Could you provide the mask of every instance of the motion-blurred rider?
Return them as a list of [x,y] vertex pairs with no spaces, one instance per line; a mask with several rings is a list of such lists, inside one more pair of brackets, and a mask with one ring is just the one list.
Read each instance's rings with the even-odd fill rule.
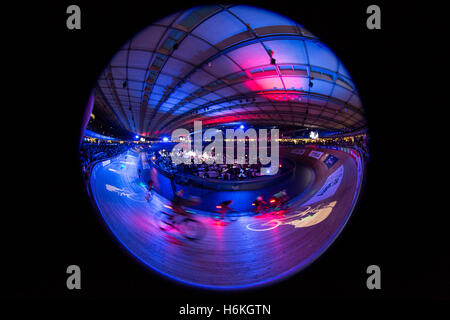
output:
[[276,199],[276,207],[280,208],[280,209],[284,207],[284,206],[287,202],[288,201],[288,197],[287,193],[285,189],[284,189],[279,192],[273,195],[272,197],[275,199]]
[[224,220],[225,216],[225,215],[228,211],[232,211],[232,209],[230,206],[233,202],[233,200],[227,200],[222,202],[218,205],[216,207],[221,215],[221,219]]
[[[174,214],[177,214],[186,215],[186,211],[183,207],[183,206],[185,203],[185,199],[183,198],[184,190],[183,191],[182,189],[177,192],[176,192],[174,196],[171,200],[171,207],[172,209]],[[171,218],[173,217],[172,215]]]
[[259,195],[255,200],[253,204],[255,208],[254,209],[255,213],[260,213],[266,204],[266,202],[264,200],[262,195]]

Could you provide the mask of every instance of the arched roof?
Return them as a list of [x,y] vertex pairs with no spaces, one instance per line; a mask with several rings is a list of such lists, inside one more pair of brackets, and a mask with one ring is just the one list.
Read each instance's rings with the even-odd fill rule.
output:
[[155,136],[182,127],[188,128],[194,119],[203,121],[203,126],[208,127],[230,122],[244,122],[257,125],[282,125],[337,130],[355,130],[367,126],[358,92],[347,70],[330,49],[301,25],[283,16],[258,8],[240,5],[208,5],[194,8],[174,14],[151,25],[135,36],[120,49],[104,70],[97,83],[97,95],[101,95],[125,129],[141,135]]

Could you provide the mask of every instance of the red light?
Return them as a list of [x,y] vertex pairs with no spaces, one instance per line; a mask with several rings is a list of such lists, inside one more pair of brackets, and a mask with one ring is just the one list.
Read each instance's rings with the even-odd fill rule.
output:
[[216,207],[216,208],[221,209],[223,207],[219,205],[217,206]]
[[275,199],[271,199],[270,202],[271,203],[277,202],[276,201]]

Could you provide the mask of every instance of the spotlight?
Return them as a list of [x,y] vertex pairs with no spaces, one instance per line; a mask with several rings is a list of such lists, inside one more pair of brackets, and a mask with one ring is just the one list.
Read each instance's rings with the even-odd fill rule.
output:
[[244,129],[244,125],[240,125],[240,129]]

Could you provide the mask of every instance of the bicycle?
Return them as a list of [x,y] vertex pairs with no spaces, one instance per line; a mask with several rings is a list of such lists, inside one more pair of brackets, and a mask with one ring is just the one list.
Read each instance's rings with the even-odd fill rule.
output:
[[213,217],[213,219],[217,221],[228,222],[236,221],[238,219],[236,218],[226,218],[226,214],[229,213],[234,213],[238,212],[229,207],[229,205],[233,203],[232,199],[227,201],[224,201],[217,205],[216,204],[216,208],[215,213],[218,214]]
[[205,234],[206,230],[203,224],[199,221],[191,217],[179,214],[172,214],[162,211],[161,213],[165,216],[160,220],[160,224],[159,226],[162,231],[168,233],[172,230],[176,230],[185,238],[189,240],[197,240],[202,238]]
[[259,203],[253,202],[252,205],[252,211],[255,215],[264,214],[270,212],[270,208],[267,204],[263,203]]
[[153,199],[153,188],[149,188],[148,190],[147,188],[145,195],[145,199],[147,202],[151,202]]

